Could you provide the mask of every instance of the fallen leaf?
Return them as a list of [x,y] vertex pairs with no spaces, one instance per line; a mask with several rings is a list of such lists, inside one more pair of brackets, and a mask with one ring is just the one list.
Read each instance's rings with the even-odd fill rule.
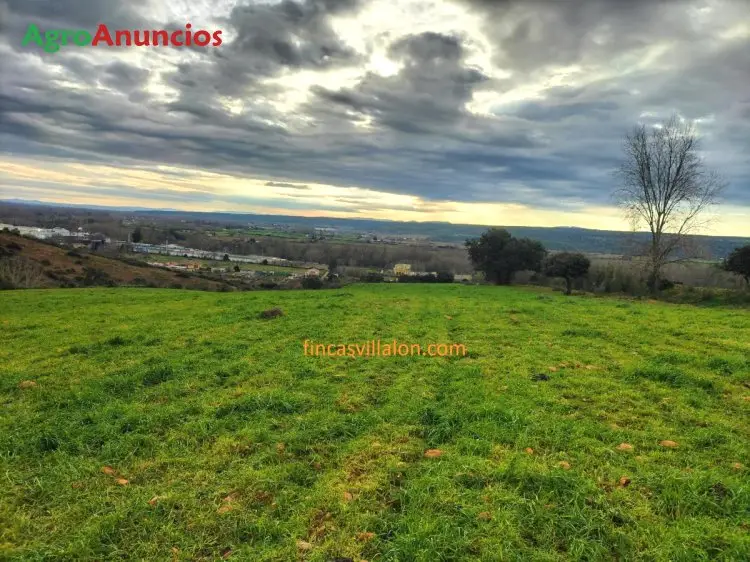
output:
[[488,521],[492,519],[492,517],[490,513],[485,511],[486,512],[483,512],[479,513],[477,517],[478,519]]
[[223,502],[229,503],[236,500],[239,494],[237,492],[233,492],[223,498]]
[[217,513],[222,514],[226,513],[232,510],[232,506],[227,504],[225,504],[218,508]]
[[285,444],[283,443],[277,443],[276,448],[277,452],[279,453],[283,453],[285,450]]
[[557,372],[558,370],[557,368],[553,366],[549,366],[548,369],[551,372]]
[[597,368],[596,366],[592,365],[586,365],[585,369],[586,368],[588,370],[596,370]]
[[732,465],[733,469],[738,470],[739,470],[743,469],[743,465],[741,463],[737,462]]
[[152,506],[153,506],[157,505],[158,501],[163,498],[160,496],[154,496],[153,498],[148,501],[148,504]]
[[663,440],[659,442],[660,445],[664,447],[673,448],[678,447],[678,443],[674,441],[668,440]]
[[222,550],[222,558],[226,560],[226,559],[230,558],[232,554],[232,550],[230,548],[226,548],[223,552]]
[[624,451],[628,451],[633,450],[633,446],[628,443],[623,442],[616,447],[617,450]]
[[372,540],[375,536],[376,535],[372,532],[361,532],[357,534],[357,539],[360,541],[367,541]]
[[311,550],[314,546],[308,542],[302,540],[298,540],[296,544],[297,544],[298,549],[305,551]]
[[345,493],[344,491],[343,497],[344,501],[349,502],[353,501],[353,496],[350,492],[346,491]]
[[84,486],[85,485],[81,482],[75,482],[71,484],[71,487],[74,489],[82,489]]
[[445,317],[447,320],[451,320],[454,318],[451,316],[446,315]]
[[129,482],[127,479],[119,478],[117,480],[116,478],[116,483],[119,485],[125,486],[129,484]]
[[33,388],[38,386],[36,382],[34,381],[26,380],[28,381],[23,381],[19,383],[18,387],[21,389],[28,389]]
[[111,476],[115,476],[116,472],[112,467],[108,466],[104,466],[103,468],[102,466],[101,472],[105,474]]
[[630,485],[631,481],[631,479],[625,476],[623,476],[619,479],[618,483],[620,487],[626,487]]
[[559,464],[559,466],[565,470],[569,470],[571,467],[570,463],[569,463],[566,461],[560,461]]
[[430,449],[425,451],[424,456],[428,458],[435,458],[440,457],[443,453],[441,450],[437,449]]
[[530,455],[534,454],[534,450],[532,448],[528,447],[525,450],[526,453]]

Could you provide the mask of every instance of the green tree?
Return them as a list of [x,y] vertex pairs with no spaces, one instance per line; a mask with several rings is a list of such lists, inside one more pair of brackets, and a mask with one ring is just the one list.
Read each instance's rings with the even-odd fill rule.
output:
[[496,284],[510,284],[514,273],[525,270],[540,271],[542,262],[546,255],[546,250],[540,242],[524,238],[520,239],[514,237],[505,229],[492,228],[482,234],[480,238],[467,240],[465,244],[471,261],[475,270],[483,272],[487,280]]
[[733,273],[736,273],[744,278],[747,286],[750,287],[750,244],[743,247],[735,248],[724,261],[724,269]]
[[543,270],[545,275],[552,277],[560,277],[565,279],[566,285],[566,294],[570,295],[572,291],[572,281],[577,278],[587,275],[590,267],[590,260],[582,254],[578,253],[561,252],[550,256],[545,262]]
[[137,227],[136,227],[132,234],[131,239],[132,243],[139,243],[143,240],[143,236],[141,227],[139,226]]

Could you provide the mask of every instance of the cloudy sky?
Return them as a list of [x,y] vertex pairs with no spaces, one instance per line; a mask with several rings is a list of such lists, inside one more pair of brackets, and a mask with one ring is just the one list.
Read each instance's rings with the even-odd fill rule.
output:
[[[705,160],[729,181],[719,219],[708,233],[750,236],[750,0],[565,0],[282,0],[0,0],[0,198],[195,210],[213,210],[509,225],[572,225],[596,228],[628,228],[612,202],[612,171],[621,156],[622,135],[637,123],[656,123],[674,113],[697,122]],[[21,42],[31,22],[42,29],[85,29],[93,33],[101,22],[113,29],[183,29],[188,21],[195,29],[223,30],[224,45],[216,48],[135,47],[121,48],[66,46],[54,54]]]

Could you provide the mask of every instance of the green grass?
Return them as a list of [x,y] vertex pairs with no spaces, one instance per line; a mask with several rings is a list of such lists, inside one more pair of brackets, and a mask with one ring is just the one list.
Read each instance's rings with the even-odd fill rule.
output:
[[[325,561],[341,558],[390,561],[483,560],[740,560],[750,558],[750,445],[750,315],[744,310],[565,296],[523,288],[411,285],[369,285],[330,291],[217,293],[140,289],[61,290],[0,293],[0,558],[14,560],[129,559]],[[414,343],[464,343],[470,350],[466,357],[331,358],[302,356],[302,341],[356,343],[379,338]],[[286,312],[280,319],[259,320],[258,312],[278,305]],[[439,458],[425,458],[427,448],[443,451]],[[659,446],[661,440],[677,441],[677,449]],[[19,388],[21,381],[36,381],[35,388]],[[632,481],[626,488],[617,484],[623,475]],[[625,441],[633,451],[616,449]],[[550,380],[531,380],[544,372]]]

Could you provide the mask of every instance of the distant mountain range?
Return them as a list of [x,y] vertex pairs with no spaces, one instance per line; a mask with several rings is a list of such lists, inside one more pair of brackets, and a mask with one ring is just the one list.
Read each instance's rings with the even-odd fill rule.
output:
[[[342,233],[366,233],[382,237],[414,237],[452,244],[463,243],[466,239],[478,237],[489,226],[457,224],[441,222],[404,222],[383,220],[322,217],[307,217],[224,212],[193,212],[168,209],[157,210],[132,207],[113,207],[71,204],[52,204],[43,202],[13,199],[0,202],[9,204],[86,209],[130,214],[135,213],[144,217],[159,217],[176,220],[195,220],[229,226],[246,226],[250,223],[261,226],[282,225],[290,229],[309,230],[316,228],[330,228]],[[552,227],[498,226],[506,229],[515,236],[539,240],[549,249],[601,254],[628,254],[649,241],[649,234],[645,232],[629,232],[587,229],[576,227]],[[729,254],[734,248],[750,244],[750,237],[694,236],[693,240],[707,258],[720,259]]]

